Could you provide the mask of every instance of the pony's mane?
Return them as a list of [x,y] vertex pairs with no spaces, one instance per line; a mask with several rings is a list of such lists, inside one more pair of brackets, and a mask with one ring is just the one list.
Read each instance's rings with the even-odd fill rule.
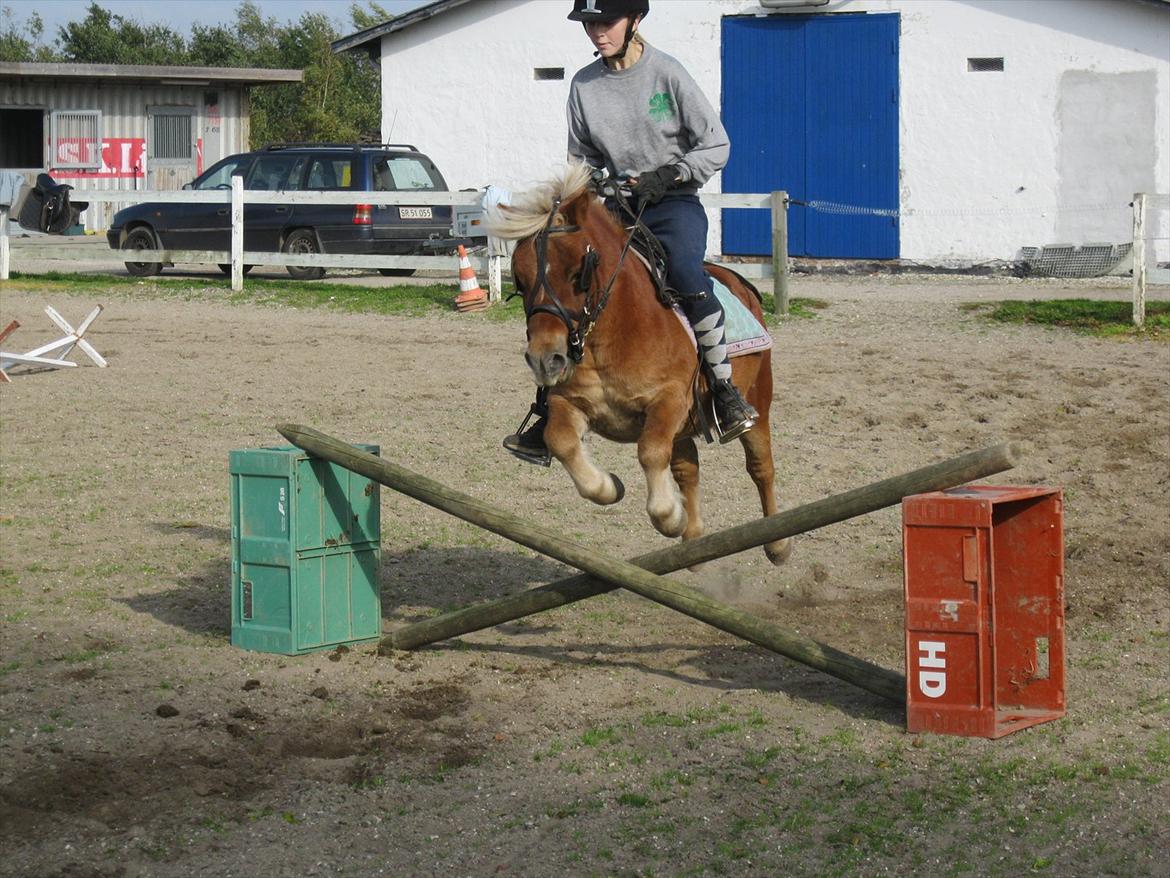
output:
[[570,162],[558,176],[527,191],[514,195],[509,204],[492,207],[487,213],[487,227],[490,235],[507,240],[518,240],[535,234],[543,228],[553,208],[554,200],[559,199],[563,204],[584,191],[589,182],[592,170],[586,163]]

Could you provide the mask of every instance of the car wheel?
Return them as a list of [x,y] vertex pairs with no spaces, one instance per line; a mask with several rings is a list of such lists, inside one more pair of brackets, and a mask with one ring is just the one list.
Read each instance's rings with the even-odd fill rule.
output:
[[[219,264],[218,267],[223,274],[231,276],[231,264]],[[254,265],[243,265],[242,272],[245,276],[253,269]]]
[[[122,245],[122,250],[158,250],[153,233],[147,228],[138,228],[131,231],[126,237]],[[126,262],[125,267],[132,276],[145,277],[161,274],[162,264],[158,262]]]
[[[290,234],[284,243],[284,252],[290,255],[306,255],[319,253],[320,249],[315,234],[309,229],[298,229]],[[322,267],[299,266],[287,266],[288,274],[295,279],[308,280],[315,280],[324,277],[325,271]]]
[[382,268],[378,270],[382,276],[391,277],[406,277],[413,276],[417,269],[405,268]]

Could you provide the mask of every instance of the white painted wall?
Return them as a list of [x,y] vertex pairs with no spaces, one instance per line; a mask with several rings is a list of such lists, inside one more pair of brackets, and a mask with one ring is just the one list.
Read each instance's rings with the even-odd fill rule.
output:
[[[1126,205],[1133,192],[1170,189],[1170,11],[1133,0],[835,0],[828,5],[794,12],[897,12],[901,14],[900,66],[902,258],[932,263],[1014,259],[1022,245],[1128,240],[1132,217]],[[478,0],[382,39],[383,139],[415,143],[437,161],[454,189],[492,184],[516,188],[547,178],[565,154],[564,105],[572,73],[592,60],[592,48],[579,25],[566,21],[569,0]],[[641,31],[651,43],[680,59],[718,108],[723,84],[720,69],[720,23],[722,16],[765,12],[754,0],[654,0]],[[1003,73],[968,73],[967,57],[1005,57]],[[564,81],[536,81],[536,68],[565,67]],[[712,212],[711,253],[719,248],[718,212]],[[721,191],[718,175],[705,189]]]

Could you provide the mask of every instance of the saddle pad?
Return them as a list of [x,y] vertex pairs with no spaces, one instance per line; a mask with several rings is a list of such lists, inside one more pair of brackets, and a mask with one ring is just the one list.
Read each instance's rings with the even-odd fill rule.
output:
[[[715,293],[723,308],[725,317],[725,334],[728,356],[733,357],[755,352],[771,349],[773,342],[771,336],[746,306],[720,281],[711,277]],[[697,347],[692,327],[680,308],[676,305],[673,309],[676,316],[687,330],[693,346]]]

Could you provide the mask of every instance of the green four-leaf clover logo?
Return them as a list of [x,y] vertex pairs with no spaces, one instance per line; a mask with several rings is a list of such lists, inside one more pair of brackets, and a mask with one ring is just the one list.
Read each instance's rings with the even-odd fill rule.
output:
[[649,114],[651,118],[656,121],[663,121],[675,117],[675,109],[672,98],[669,93],[664,92],[653,95],[650,99],[649,104]]

